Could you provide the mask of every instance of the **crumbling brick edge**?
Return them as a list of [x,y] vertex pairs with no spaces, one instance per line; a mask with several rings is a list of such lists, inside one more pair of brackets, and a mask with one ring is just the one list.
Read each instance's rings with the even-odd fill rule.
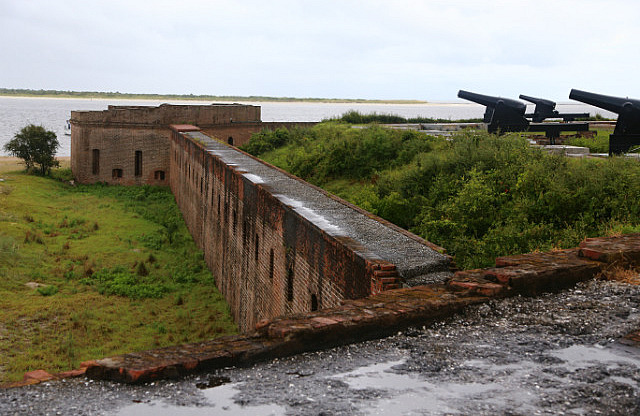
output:
[[140,383],[159,379],[179,377],[190,373],[232,366],[244,366],[260,361],[383,337],[414,325],[426,325],[461,312],[468,306],[507,296],[522,295],[532,296],[545,292],[569,288],[579,282],[595,278],[609,267],[627,268],[640,266],[640,234],[587,239],[574,249],[511,256],[498,258],[494,268],[458,271],[446,283],[386,290],[364,299],[345,301],[341,306],[293,316],[285,316],[260,322],[252,333],[116,356],[83,363],[79,370],[53,374],[38,370],[27,373],[22,381],[1,386],[16,387],[69,377],[85,376],[94,379],[105,379],[128,383]]

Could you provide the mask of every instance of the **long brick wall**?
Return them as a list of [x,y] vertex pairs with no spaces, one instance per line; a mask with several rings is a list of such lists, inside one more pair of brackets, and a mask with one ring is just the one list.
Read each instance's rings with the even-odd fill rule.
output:
[[244,330],[252,329],[261,319],[334,307],[343,300],[361,298],[383,290],[397,287],[402,277],[419,274],[428,276],[448,270],[449,258],[437,252],[423,240],[380,220],[286,173],[219,141],[213,140],[194,126],[176,125],[171,139],[170,162],[171,176],[170,185],[194,240],[203,249],[206,262],[214,274],[217,286],[224,295],[240,328]]

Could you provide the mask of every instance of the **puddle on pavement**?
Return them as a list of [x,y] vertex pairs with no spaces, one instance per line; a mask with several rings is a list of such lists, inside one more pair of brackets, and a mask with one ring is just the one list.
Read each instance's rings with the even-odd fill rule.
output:
[[[535,404],[537,397],[529,391],[515,387],[510,378],[501,382],[485,383],[476,382],[468,383],[440,382],[428,382],[412,374],[403,374],[391,372],[392,368],[404,364],[405,360],[374,364],[330,377],[343,381],[353,389],[377,389],[394,390],[399,393],[388,399],[382,399],[368,403],[367,409],[361,409],[365,414],[376,415],[398,414],[407,415],[442,414],[464,414],[464,409],[457,406],[464,405],[465,401],[473,401],[477,400],[498,402],[502,404],[512,404],[521,411],[533,413],[536,409]],[[483,366],[488,367],[492,364],[482,362]],[[524,369],[522,373],[528,373],[528,369]],[[475,363],[481,363],[481,360],[474,360]]]
[[271,415],[275,416],[284,415],[286,411],[284,407],[273,404],[253,406],[245,406],[234,403],[233,397],[241,391],[237,388],[243,383],[229,383],[210,388],[199,387],[207,400],[208,405],[199,407],[188,407],[172,405],[167,404],[161,401],[154,401],[147,403],[139,403],[124,407],[116,414],[120,416],[186,416],[209,415],[232,415],[236,416]]
[[604,363],[610,368],[629,364],[640,368],[640,355],[634,354],[619,346],[611,348],[597,345],[593,346],[578,345],[574,345],[567,348],[552,352],[551,355],[563,360],[565,362],[564,366],[571,370],[589,367]]
[[[422,415],[426,411],[430,413],[465,414],[465,403],[481,401],[494,404],[503,409],[513,408],[525,413],[534,413],[538,408],[543,389],[548,394],[556,389],[552,386],[526,386],[532,374],[542,371],[547,366],[528,360],[505,364],[497,364],[481,359],[472,359],[464,362],[462,367],[474,370],[478,373],[473,382],[429,382],[413,374],[404,374],[392,368],[405,364],[405,360],[393,361],[370,365],[330,377],[344,382],[353,390],[371,389],[391,391],[393,397],[389,399],[382,399],[369,403],[368,409],[361,409],[367,414],[381,415],[385,414]],[[640,355],[618,348],[606,348],[599,346],[575,345],[548,353],[564,362],[558,365],[571,371],[604,364],[611,368],[628,365],[640,367]],[[635,381],[625,377],[611,377],[616,382],[637,386]],[[483,374],[488,375],[492,382],[482,383]],[[571,410],[575,414],[584,414],[583,409],[575,408]],[[556,377],[546,375],[552,379]]]

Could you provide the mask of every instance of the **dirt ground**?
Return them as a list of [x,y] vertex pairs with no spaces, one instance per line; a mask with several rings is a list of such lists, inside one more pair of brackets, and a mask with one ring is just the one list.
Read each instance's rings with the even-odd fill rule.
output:
[[[0,156],[0,173],[14,171],[23,170],[24,166],[21,159],[14,157],[4,156]],[[57,159],[60,161],[61,167],[65,168],[69,167],[70,163],[70,159],[67,155],[66,157],[58,157]]]

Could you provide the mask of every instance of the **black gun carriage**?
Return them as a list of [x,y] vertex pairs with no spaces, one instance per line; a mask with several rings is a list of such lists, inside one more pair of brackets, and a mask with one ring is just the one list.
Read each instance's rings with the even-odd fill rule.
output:
[[529,96],[520,93],[519,98],[535,104],[534,112],[529,114],[525,114],[525,117],[529,118],[534,122],[542,122],[546,119],[561,119],[566,122],[571,122],[580,118],[588,118],[590,113],[560,113],[555,108],[557,104],[553,101],[546,99]]
[[610,136],[609,143],[609,155],[621,154],[629,151],[632,147],[640,145],[640,100],[610,96],[572,89],[568,98],[578,101],[619,114],[614,131]]
[[[588,123],[584,122],[572,123],[544,123],[538,122],[532,123],[526,117],[526,105],[520,101],[507,98],[484,95],[462,90],[459,90],[458,97],[472,101],[485,106],[484,122],[487,123],[487,130],[491,133],[495,133],[499,134],[509,132],[544,132],[551,144],[555,144],[555,139],[559,138],[562,131],[588,131],[589,127]],[[555,116],[555,103],[549,100],[537,99],[534,97],[526,97],[541,101],[542,106],[547,110],[551,107],[551,113],[554,118],[562,118]],[[542,110],[536,118],[551,118],[552,116],[543,117]]]

